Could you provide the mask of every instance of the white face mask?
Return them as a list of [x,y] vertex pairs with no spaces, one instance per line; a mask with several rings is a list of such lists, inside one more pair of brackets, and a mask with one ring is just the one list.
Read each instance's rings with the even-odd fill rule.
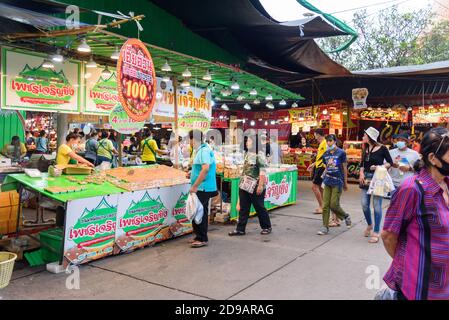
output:
[[72,147],[72,149],[78,149],[78,144],[73,144]]

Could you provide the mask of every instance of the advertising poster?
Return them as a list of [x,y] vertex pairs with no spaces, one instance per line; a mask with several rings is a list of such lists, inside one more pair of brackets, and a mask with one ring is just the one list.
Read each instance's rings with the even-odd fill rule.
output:
[[413,111],[413,123],[416,124],[442,123],[449,123],[449,106],[440,106],[436,107],[432,106],[427,106],[425,107],[414,107],[412,113]]
[[190,185],[180,185],[171,187],[145,190],[122,194],[118,205],[117,218],[117,227],[114,252],[116,254],[130,251],[188,233],[192,231],[191,224],[186,218],[185,213],[186,201]]
[[[194,129],[204,129],[205,127],[210,128],[210,124],[212,115],[211,93],[203,89],[195,87],[188,88],[178,88],[177,95],[178,117],[178,125],[180,126],[194,127]],[[174,98],[175,98],[173,85],[171,81],[164,82],[160,77],[157,80],[157,90],[159,98],[156,101],[152,115],[155,122],[160,123],[173,123],[175,115],[174,112]]]
[[44,63],[48,55],[46,55],[7,48],[2,48],[2,74],[1,107],[5,109],[75,113],[79,112],[81,104],[80,99],[80,63],[78,62],[67,60],[62,63],[52,62],[54,68],[44,67]]
[[120,133],[125,134],[132,134],[141,130],[144,126],[145,122],[141,122],[135,121],[129,117],[121,105],[118,105],[114,107],[109,116],[109,123],[114,130]]
[[156,76],[153,62],[150,53],[144,44],[139,39],[128,39],[123,45],[121,49],[117,67],[118,95],[120,103],[130,118],[136,121],[142,121],[149,120],[152,112],[156,97]]
[[105,257],[113,254],[113,248],[115,240],[117,207],[118,199],[119,195],[113,195],[109,196],[103,196],[69,201],[67,205],[65,238],[64,247],[64,258],[63,265],[65,269],[70,264],[80,264]]
[[362,109],[367,107],[366,101],[368,96],[369,92],[367,88],[355,88],[353,89],[352,90],[352,97],[354,104],[354,109]]
[[109,68],[111,75],[106,78],[102,75],[103,68],[85,68],[85,75],[90,75],[85,80],[85,106],[84,113],[88,114],[105,115],[109,115],[109,114],[115,106],[119,104],[117,89],[117,76],[115,68]]
[[293,180],[293,174],[290,172],[281,172],[277,173],[268,175],[268,182],[266,186],[265,203],[266,207],[268,208],[286,205],[293,203],[297,200],[292,198],[292,184],[297,182]]

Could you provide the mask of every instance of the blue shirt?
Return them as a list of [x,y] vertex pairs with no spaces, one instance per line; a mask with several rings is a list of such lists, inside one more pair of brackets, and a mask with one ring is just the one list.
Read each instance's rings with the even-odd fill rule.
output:
[[47,138],[43,137],[38,137],[35,141],[36,146],[36,150],[42,152],[47,152],[47,145],[48,141]]
[[329,149],[324,153],[323,157],[323,161],[326,166],[326,170],[324,174],[324,178],[323,181],[324,185],[329,186],[335,186],[342,187],[344,182],[344,177],[343,164],[347,162],[346,153],[342,149],[336,148],[332,153]]
[[217,191],[216,176],[216,162],[215,157],[213,152],[207,144],[202,144],[200,148],[195,152],[194,160],[192,165],[191,178],[191,184],[193,185],[197,179],[202,169],[202,165],[207,164],[211,165],[205,179],[203,181],[198,187],[198,191],[211,192]]

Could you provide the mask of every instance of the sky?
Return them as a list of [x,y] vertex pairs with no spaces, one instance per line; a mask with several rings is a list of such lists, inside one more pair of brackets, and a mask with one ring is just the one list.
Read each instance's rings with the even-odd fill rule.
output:
[[[395,4],[398,4],[399,10],[405,12],[423,8],[430,4],[435,8],[442,9],[441,14],[444,11],[449,21],[449,10],[445,10],[443,6],[449,6],[449,1],[443,0],[393,0],[389,1],[383,0],[307,0],[313,5],[324,12],[329,13],[342,20],[350,22],[355,11],[339,12],[342,11],[349,10],[365,6],[372,6],[365,9],[370,13],[372,13],[390,7]],[[260,0],[260,1],[269,14],[275,19],[282,22],[304,18],[303,13],[307,11],[307,10],[298,4],[296,0]]]

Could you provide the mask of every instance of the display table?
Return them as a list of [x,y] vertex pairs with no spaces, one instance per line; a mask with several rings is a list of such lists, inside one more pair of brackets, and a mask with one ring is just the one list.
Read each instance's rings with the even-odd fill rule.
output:
[[[266,185],[265,206],[268,211],[279,207],[295,204],[297,196],[297,183],[298,173],[296,169],[291,169],[288,171],[281,171],[281,169],[277,172],[267,172],[267,177],[268,181]],[[240,178],[222,178],[222,181],[230,183],[231,194],[230,199],[231,206],[230,219],[235,221],[238,217],[238,212],[236,208],[239,192],[239,186]],[[252,206],[250,214],[252,217],[256,212]]]
[[[188,183],[171,186],[128,192],[108,182],[97,185],[92,183],[85,186],[85,190],[60,194],[54,194],[44,190],[49,186],[67,187],[80,185],[76,182],[69,181],[66,176],[50,177],[45,173],[39,178],[31,178],[24,174],[12,174],[7,176],[5,183],[1,186],[3,191],[24,189],[37,193],[41,197],[51,199],[64,210],[63,254],[60,262],[65,266],[81,264],[107,256],[127,252],[175,237],[192,232],[191,224],[185,216],[186,201],[190,187]],[[86,176],[75,176],[81,180]]]
[[20,173],[24,172],[24,168],[20,166],[9,166],[5,167],[0,167],[0,184],[2,183],[8,174],[19,173]]

